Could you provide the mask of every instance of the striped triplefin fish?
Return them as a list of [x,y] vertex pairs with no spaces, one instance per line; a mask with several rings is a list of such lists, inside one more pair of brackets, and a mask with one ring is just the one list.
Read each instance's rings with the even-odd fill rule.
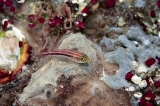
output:
[[52,51],[46,52],[41,53],[44,55],[59,55],[68,57],[74,61],[78,62],[79,63],[84,63],[89,62],[89,59],[87,55],[81,52],[73,50],[63,49],[57,49]]

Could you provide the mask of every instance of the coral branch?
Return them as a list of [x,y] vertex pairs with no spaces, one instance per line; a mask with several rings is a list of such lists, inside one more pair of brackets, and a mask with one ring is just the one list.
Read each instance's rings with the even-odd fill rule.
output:
[[42,47],[40,51],[41,52],[43,52],[46,48],[48,44],[49,40],[47,35],[44,30],[46,22],[45,24],[44,22],[42,30],[43,34],[43,35],[45,38],[45,43]]
[[44,23],[42,28],[43,36],[47,36],[44,30],[45,28],[45,24],[47,23]]
[[49,41],[48,36],[46,36],[45,39],[45,43],[41,49],[41,52],[45,50],[47,46]]
[[[70,29],[72,28],[72,24],[73,20],[72,17],[71,8],[63,1],[62,3],[61,14],[66,17],[67,17],[65,21],[64,22],[64,29],[67,29],[65,30]],[[67,25],[69,21],[69,26],[67,26]]]

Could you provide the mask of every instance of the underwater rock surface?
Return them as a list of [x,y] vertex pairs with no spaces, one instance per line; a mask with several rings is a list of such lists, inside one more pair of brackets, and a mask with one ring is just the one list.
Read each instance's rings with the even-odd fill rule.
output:
[[104,57],[106,58],[106,62],[116,63],[119,64],[119,69],[117,71],[116,75],[112,76],[106,75],[108,74],[102,75],[104,76],[100,79],[102,80],[110,87],[115,89],[119,89],[123,87],[129,87],[130,85],[125,79],[125,77],[126,73],[127,73],[132,70],[134,69],[132,65],[131,66],[132,62],[133,60],[134,62],[134,58],[133,54],[132,54],[125,52],[125,50],[121,48],[118,49],[118,50],[111,52],[105,54]]
[[159,41],[160,39],[159,37],[149,36],[144,33],[138,26],[133,26],[127,31],[127,35],[121,35],[117,38],[119,39],[112,39],[104,37],[103,38],[101,41],[101,45],[103,45],[104,44],[107,50],[111,50],[113,51],[104,53],[104,57],[106,60],[106,62],[117,63],[119,66],[119,68],[114,76],[111,76],[105,73],[101,79],[102,80],[110,87],[114,89],[119,89],[123,87],[128,87],[131,85],[126,81],[125,77],[126,73],[132,71],[132,70],[136,70],[139,71],[138,68],[138,66],[136,66],[133,64],[136,60],[137,65],[139,62],[139,67],[143,65],[146,70],[154,70],[157,68],[157,64],[155,64],[151,67],[148,67],[144,66],[144,62],[149,58],[152,57],[156,57],[156,56],[160,57],[160,52],[155,48],[159,47],[159,44],[157,43],[151,44],[151,42]]
[[75,63],[74,62],[69,60],[69,59],[58,57],[56,57],[52,60],[51,60],[45,65],[32,75],[31,80],[27,87],[25,87],[22,94],[20,94],[19,99],[20,102],[22,103],[28,99],[29,97],[33,97],[37,95],[40,95],[44,90],[46,86],[47,85],[51,85],[56,88],[57,84],[56,82],[60,76],[64,75],[68,77],[72,75],[81,75],[90,74],[93,70],[94,72],[94,67],[96,67],[96,63],[97,59],[96,54],[96,50],[90,45],[92,45],[91,41],[87,40],[85,36],[80,33],[75,33],[77,34],[72,34],[65,38],[58,48],[59,49],[70,49],[77,48],[78,50],[79,51],[84,53],[89,57],[90,61],[89,63],[85,63],[81,64]]

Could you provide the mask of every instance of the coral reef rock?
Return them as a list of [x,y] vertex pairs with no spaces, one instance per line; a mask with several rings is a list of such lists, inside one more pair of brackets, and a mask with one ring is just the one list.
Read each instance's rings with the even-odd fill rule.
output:
[[132,54],[125,52],[125,50],[121,48],[118,49],[118,50],[111,52],[105,54],[104,57],[106,58],[106,62],[117,63],[119,64],[119,69],[117,71],[116,75],[112,76],[107,75],[109,74],[102,75],[104,76],[100,79],[102,80],[110,87],[116,89],[120,89],[122,87],[126,86],[126,87],[131,85],[124,79],[126,74],[127,73],[133,69],[133,66],[131,66],[132,62],[133,60],[134,62],[134,58],[133,54]]
[[71,34],[64,39],[58,48],[59,49],[72,49],[77,48],[78,50],[79,51],[84,53],[88,56],[90,60],[89,63],[83,63],[81,64],[74,62],[69,59],[59,56],[54,56],[56,57],[52,59],[37,71],[36,72],[32,74],[31,80],[28,85],[28,86],[24,88],[23,92],[19,97],[19,101],[22,103],[28,99],[29,97],[33,97],[42,94],[44,90],[45,92],[46,86],[47,85],[51,85],[54,87],[58,86],[57,85],[56,81],[59,80],[57,79],[63,75],[64,75],[67,77],[75,75],[84,75],[89,74],[94,71],[97,64],[96,62],[97,60],[96,54],[96,50],[92,47],[92,42],[88,40],[85,36],[80,33],[75,33],[77,34]]
[[[104,57],[106,60],[106,62],[117,63],[119,64],[119,68],[114,76],[111,76],[105,73],[103,73],[103,77],[101,79],[110,87],[116,89],[120,89],[120,88],[129,86],[129,84],[125,79],[125,77],[126,73],[132,70],[136,70],[139,71],[141,70],[137,70],[137,66],[134,66],[133,62],[135,62],[135,61],[142,64],[145,64],[145,61],[149,58],[154,57],[152,58],[159,57],[160,57],[159,44],[160,38],[157,36],[151,36],[147,35],[142,31],[140,27],[136,26],[133,26],[128,30],[126,35],[121,35],[117,38],[119,39],[112,39],[104,37],[102,37],[104,38],[100,41],[101,45],[105,45],[106,48],[104,49],[109,50],[113,50],[110,52],[106,52],[103,50]],[[145,66],[146,70],[154,70],[157,68],[156,64],[151,67],[149,67]],[[156,43],[151,43],[151,42],[155,42]],[[144,67],[143,70],[144,72]]]

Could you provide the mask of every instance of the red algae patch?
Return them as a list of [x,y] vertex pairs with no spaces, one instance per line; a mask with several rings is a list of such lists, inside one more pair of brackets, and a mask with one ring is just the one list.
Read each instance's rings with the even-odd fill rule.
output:
[[157,61],[153,58],[149,58],[151,59],[146,60],[145,65],[146,63],[146,66],[150,67],[151,66]]
[[132,72],[128,72],[125,77],[126,77],[127,80],[131,80],[132,76],[133,78],[133,73]]
[[113,7],[114,7],[116,3],[116,1],[114,0],[107,0],[107,4],[106,2],[107,7],[110,7],[108,8]]

